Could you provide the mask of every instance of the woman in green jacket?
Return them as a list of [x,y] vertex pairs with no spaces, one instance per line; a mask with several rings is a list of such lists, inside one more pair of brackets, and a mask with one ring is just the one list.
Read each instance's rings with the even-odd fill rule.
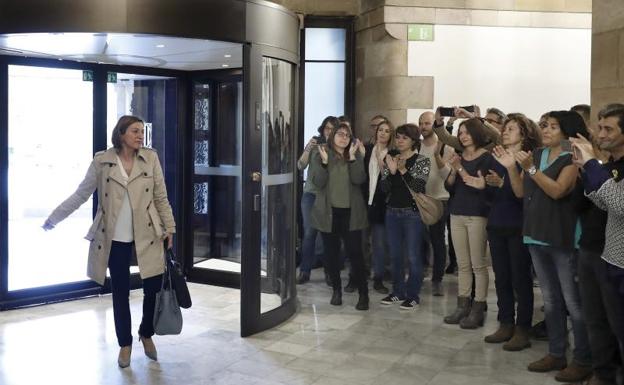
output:
[[311,215],[311,225],[321,232],[323,240],[325,264],[332,282],[333,294],[330,303],[337,306],[342,304],[342,286],[340,276],[340,239],[344,242],[346,253],[352,265],[352,281],[358,287],[359,299],[355,309],[368,311],[369,305],[368,289],[362,250],[362,230],[368,226],[366,206],[362,195],[361,184],[367,180],[361,153],[357,150],[362,146],[359,140],[352,140],[353,136],[350,127],[343,123],[332,130],[326,145],[320,146],[312,155],[308,177],[318,189],[314,206]]

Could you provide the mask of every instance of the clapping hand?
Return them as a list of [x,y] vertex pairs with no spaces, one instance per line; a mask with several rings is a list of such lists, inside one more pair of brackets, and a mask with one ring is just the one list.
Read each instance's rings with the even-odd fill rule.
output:
[[487,175],[485,177],[485,181],[488,186],[499,187],[499,188],[503,186],[503,178],[497,174],[494,170],[489,170]]
[[460,118],[468,118],[466,119],[472,118],[476,116],[475,114],[468,111],[460,107],[455,107],[455,114],[454,112],[455,117]]
[[574,163],[578,165],[579,167],[583,167],[587,161],[591,160],[596,158],[596,156],[592,143],[586,138],[580,134],[577,134],[577,138],[571,138],[574,156],[573,157]]
[[462,167],[461,164],[461,159],[457,154],[453,154],[452,158],[449,161],[450,166],[456,171],[457,171]]
[[388,154],[385,159],[386,164],[390,172],[390,173],[394,175],[396,173],[398,166],[397,160],[395,158]]
[[328,155],[326,147],[324,145],[320,145],[319,147],[318,145],[318,151],[321,158],[322,163],[325,165],[328,163]]
[[355,160],[355,155],[361,145],[363,147],[360,140],[358,139],[356,139],[354,143],[353,141],[350,145],[349,150],[349,159],[351,160]]
[[470,175],[466,175],[462,176],[462,179],[466,185],[480,190],[485,189],[486,185],[486,181],[482,174],[480,170],[476,173],[479,175],[475,177]]
[[526,171],[533,166],[533,159],[532,152],[530,151],[520,151],[514,154],[516,161],[521,165],[522,169]]
[[514,167],[516,163],[516,159],[512,153],[501,146],[496,146],[493,150],[493,155],[496,160],[503,166],[508,169]]

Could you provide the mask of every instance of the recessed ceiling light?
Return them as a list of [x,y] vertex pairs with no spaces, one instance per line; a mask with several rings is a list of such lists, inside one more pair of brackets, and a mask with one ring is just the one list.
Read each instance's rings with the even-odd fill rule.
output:
[[158,48],[163,48],[166,46],[163,44],[159,44],[155,46]]
[[229,64],[222,64],[222,67],[226,68],[229,67]]
[[224,57],[226,58],[230,58],[233,56],[230,54],[225,54]]

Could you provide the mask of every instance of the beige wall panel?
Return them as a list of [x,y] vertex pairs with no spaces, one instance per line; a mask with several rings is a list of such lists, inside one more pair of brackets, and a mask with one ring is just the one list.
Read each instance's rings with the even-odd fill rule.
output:
[[466,8],[471,9],[480,9],[503,10],[513,10],[515,1],[513,0],[466,0]]
[[592,11],[592,0],[565,0],[565,7],[566,11],[571,12],[584,12],[591,13]]
[[620,87],[614,87],[616,88],[598,89],[593,89],[592,92],[591,102],[592,108],[592,115],[594,122],[598,111],[605,107],[607,104],[617,102],[622,103],[624,100],[624,88]]
[[442,8],[465,8],[466,4],[466,0],[386,0],[385,3],[387,5],[392,5],[410,7],[419,7]]
[[385,28],[387,33],[393,38],[399,40],[407,40],[407,24],[385,24]]
[[530,12],[499,11],[499,26],[524,27],[530,26],[532,19],[532,13]]
[[530,26],[535,27],[558,28],[580,28],[591,29],[592,25],[591,14],[579,13],[553,13],[531,12],[531,21]]
[[524,11],[565,11],[565,0],[515,0],[515,10]]
[[463,9],[437,9],[436,11],[435,24],[456,25],[466,25],[470,24],[470,11]]
[[472,10],[470,16],[471,25],[486,26],[497,26],[500,24],[499,17],[499,11],[485,10]]
[[376,8],[381,7],[384,5],[385,1],[383,0],[361,0],[360,3],[360,12],[364,13]]
[[591,79],[592,89],[607,88],[619,85],[618,68],[620,41],[620,31],[613,31],[601,34],[593,35],[592,40],[592,77]]
[[384,21],[387,23],[434,23],[436,10],[433,8],[401,7],[385,6],[384,9]]

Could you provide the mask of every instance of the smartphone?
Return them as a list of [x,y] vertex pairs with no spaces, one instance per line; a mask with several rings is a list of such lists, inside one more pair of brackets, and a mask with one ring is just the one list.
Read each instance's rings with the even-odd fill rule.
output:
[[441,107],[439,108],[440,114],[441,116],[446,117],[454,117],[454,108],[452,107]]
[[459,107],[471,113],[474,113],[475,111],[475,106],[473,105],[469,105],[471,106],[465,106]]
[[561,142],[561,147],[562,151],[567,152],[571,152],[572,150],[572,145],[570,140],[564,139]]
[[321,135],[317,135],[319,136],[313,136],[313,139],[315,139],[317,144],[324,144],[326,141],[325,137]]

